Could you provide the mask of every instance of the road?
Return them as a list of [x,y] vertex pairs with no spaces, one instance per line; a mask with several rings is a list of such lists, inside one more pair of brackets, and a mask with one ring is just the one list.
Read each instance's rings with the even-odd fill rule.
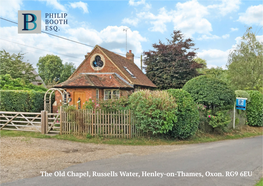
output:
[[[132,154],[124,154],[113,158],[89,162],[72,166],[66,169],[50,173],[43,172],[43,176],[25,179],[9,183],[1,184],[4,186],[69,186],[77,185],[106,186],[157,186],[189,186],[193,185],[198,186],[253,186],[263,175],[263,160],[262,156],[263,150],[263,135],[258,137],[233,140],[228,140],[216,142],[188,145],[186,145],[182,148],[174,151],[143,156],[136,156]],[[126,170],[127,176],[123,176]]]

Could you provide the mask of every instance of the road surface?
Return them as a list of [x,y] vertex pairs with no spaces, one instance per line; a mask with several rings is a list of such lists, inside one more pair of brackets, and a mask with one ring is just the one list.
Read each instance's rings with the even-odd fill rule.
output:
[[253,186],[263,175],[263,160],[262,156],[263,150],[263,135],[257,137],[234,140],[228,140],[216,142],[188,145],[186,145],[182,148],[175,151],[143,156],[136,156],[132,154],[123,154],[113,158],[89,162],[72,166],[65,169],[51,173],[47,173],[43,169],[42,176],[20,180],[14,182],[2,184],[4,186],[71,186],[76,185],[80,186],[84,185],[99,186],[150,186],[186,186],[190,185],[201,186]]

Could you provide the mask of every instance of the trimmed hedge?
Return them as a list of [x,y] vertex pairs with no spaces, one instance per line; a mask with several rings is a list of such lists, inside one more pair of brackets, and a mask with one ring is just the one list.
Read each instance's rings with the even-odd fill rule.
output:
[[0,90],[0,110],[2,111],[6,111],[25,112],[39,112],[44,109],[44,98],[45,92],[41,92],[32,90],[31,91],[23,90]]
[[176,111],[177,113],[177,105],[174,98],[165,91],[157,91],[142,90],[135,92],[129,97],[130,107],[136,117],[136,126],[144,132],[155,134],[164,134],[171,130],[174,124],[177,120]]
[[174,97],[176,102],[178,106],[177,121],[174,125],[171,132],[171,136],[174,138],[185,139],[193,135],[194,135],[198,128],[199,122],[199,114],[198,109],[196,104],[193,100],[190,94],[184,90],[180,89],[170,89],[169,88],[168,93]]
[[195,102],[202,104],[210,108],[214,109],[215,107],[220,108],[229,106],[233,106],[235,101],[235,92],[224,82],[218,79],[205,76],[199,76],[190,80],[184,85],[183,90],[185,90],[190,93]]
[[249,91],[247,91],[251,99],[250,103],[247,104],[247,119],[248,125],[253,126],[263,126],[263,96],[259,91],[251,90]]
[[245,98],[247,98],[247,103],[251,102],[250,101],[250,97],[248,93],[249,92],[247,92],[243,90],[236,90],[235,93],[236,97]]

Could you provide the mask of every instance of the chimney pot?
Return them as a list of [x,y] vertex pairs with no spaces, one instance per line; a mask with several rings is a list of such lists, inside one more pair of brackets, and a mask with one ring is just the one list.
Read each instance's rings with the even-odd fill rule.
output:
[[129,53],[126,54],[126,58],[132,62],[133,64],[134,62],[134,53],[133,55],[132,50],[129,50]]

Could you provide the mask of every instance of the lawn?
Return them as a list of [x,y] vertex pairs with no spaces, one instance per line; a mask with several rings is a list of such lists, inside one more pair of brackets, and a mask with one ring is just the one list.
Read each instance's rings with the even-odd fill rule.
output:
[[140,137],[129,139],[116,138],[96,137],[92,137],[88,134],[88,138],[85,136],[63,135],[57,135],[53,136],[49,135],[44,135],[39,133],[33,132],[10,131],[2,130],[0,132],[0,137],[17,137],[19,136],[37,138],[50,138],[54,139],[74,141],[78,142],[91,143],[101,144],[124,145],[173,145],[188,144],[201,143],[217,141],[223,140],[234,139],[257,136],[263,134],[263,127],[256,127],[244,126],[238,129],[229,131],[228,133],[220,134],[203,133],[199,131],[192,137],[188,139],[184,140],[173,139],[169,139],[153,137]]

